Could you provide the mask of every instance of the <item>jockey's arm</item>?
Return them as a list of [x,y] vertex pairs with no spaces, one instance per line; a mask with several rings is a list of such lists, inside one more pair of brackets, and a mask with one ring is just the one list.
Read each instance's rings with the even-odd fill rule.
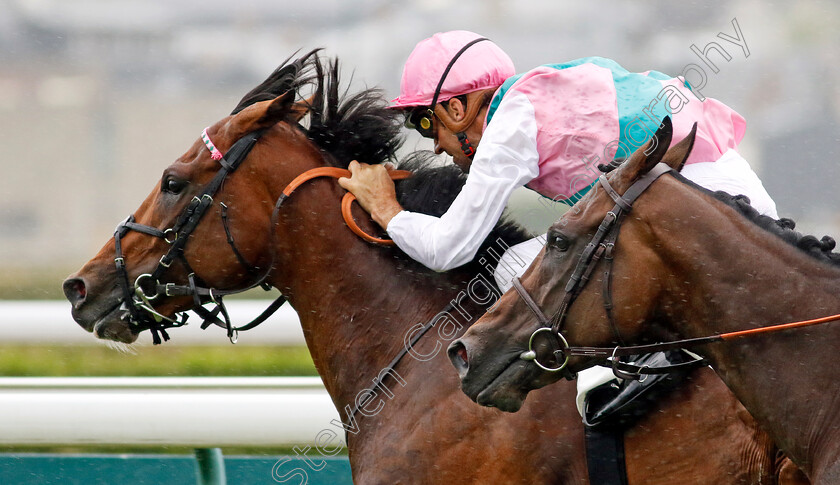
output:
[[436,271],[445,271],[467,263],[473,258],[482,243],[499,219],[513,191],[529,182],[538,175],[539,171],[536,137],[537,129],[533,108],[526,97],[512,97],[501,104],[492,122],[486,128],[483,134],[464,187],[445,214],[437,217],[406,211],[399,211],[389,219],[385,228],[399,247],[415,260]]

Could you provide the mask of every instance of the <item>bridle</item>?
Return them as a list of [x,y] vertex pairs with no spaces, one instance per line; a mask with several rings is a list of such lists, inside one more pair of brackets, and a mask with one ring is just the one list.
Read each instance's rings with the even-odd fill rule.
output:
[[[608,362],[616,376],[623,379],[639,379],[642,375],[661,374],[680,371],[703,364],[706,360],[700,357],[685,362],[652,368],[621,361],[621,357],[634,356],[671,350],[681,349],[748,336],[798,328],[840,320],[840,314],[796,322],[785,323],[709,336],[644,345],[625,346],[612,314],[611,274],[614,249],[624,216],[629,213],[636,200],[656,179],[674,170],[663,163],[658,163],[647,173],[634,182],[624,194],[620,195],[611,187],[604,173],[597,180],[616,205],[606,214],[592,239],[584,249],[566,285],[564,297],[557,312],[549,319],[526,290],[518,278],[513,279],[513,287],[541,325],[529,338],[528,350],[520,354],[520,359],[532,362],[546,372],[562,372],[563,377],[572,380],[576,375],[567,368],[570,357],[574,356],[601,359]],[[571,347],[562,332],[569,309],[588,281],[598,263],[603,258],[607,266],[604,272],[602,295],[608,322],[617,344],[613,347]],[[554,337],[557,349],[552,352],[557,364],[553,366],[539,361],[534,345],[537,336],[544,333]]]
[[[215,148],[205,129],[201,136],[213,159],[219,162],[220,168],[201,193],[193,198],[172,226],[164,230],[137,223],[132,215],[118,225],[115,231],[115,263],[123,296],[122,308],[136,331],[149,330],[155,345],[170,339],[166,329],[184,326],[189,316],[183,311],[174,318],[162,314],[154,309],[152,302],[160,297],[191,296],[194,303],[192,310],[203,319],[201,328],[205,329],[212,324],[225,328],[231,342],[236,343],[238,333],[256,327],[280,308],[288,300],[282,294],[251,322],[237,327],[233,326],[223,298],[228,295],[241,293],[259,286],[268,291],[272,288],[266,281],[273,268],[275,255],[272,250],[270,263],[263,270],[248,263],[237,248],[228,224],[227,206],[220,202],[221,216],[227,241],[237,260],[255,280],[245,288],[225,290],[209,287],[199,278],[186,259],[184,252],[187,241],[213,203],[215,196],[228,176],[242,164],[265,131],[258,130],[243,136],[223,155]],[[122,239],[131,230],[165,240],[169,247],[152,272],[139,275],[131,285],[122,248]],[[325,176],[336,178],[351,176],[348,170],[331,167],[321,167],[305,172],[296,178],[285,188],[274,207],[268,232],[272,241],[281,206],[294,190],[306,181]],[[356,223],[351,214],[351,205],[355,198],[348,192],[342,200],[342,213],[349,228],[368,242],[388,246],[393,245],[393,241],[368,235]],[[161,278],[177,258],[186,269],[188,284],[160,283]],[[410,171],[390,170],[391,178],[395,180],[410,177]],[[201,306],[211,301],[215,306],[211,311]]]
[[[260,285],[269,290],[269,285],[263,283],[271,270],[272,265],[268,265],[262,275],[257,275],[255,283],[244,289],[232,290],[220,290],[205,286],[192,269],[184,254],[186,244],[190,236],[214,202],[214,197],[227,177],[241,165],[265,130],[259,130],[245,135],[236,142],[224,156],[211,148],[212,158],[218,160],[220,168],[201,193],[192,199],[171,227],[163,230],[153,227],[136,223],[133,214],[118,225],[114,233],[115,245],[115,262],[123,295],[123,309],[128,311],[129,321],[138,332],[147,329],[152,333],[154,345],[169,339],[166,329],[186,325],[187,315],[183,312],[175,318],[163,315],[153,308],[152,301],[161,296],[192,296],[196,305],[193,310],[204,319],[202,329],[213,323],[227,329],[228,337],[235,342],[238,331],[252,328],[262,322],[284,303],[286,299],[282,295],[269,306],[271,313],[261,315],[248,324],[241,327],[233,327],[223,300],[224,296],[245,291]],[[122,249],[121,239],[131,230],[162,239],[170,246],[152,272],[140,274],[131,285]],[[172,283],[160,284],[160,279],[177,258],[188,271],[188,285],[179,285]],[[226,206],[222,206],[223,220],[228,241],[237,259],[253,275],[258,269],[247,264],[234,244],[227,225]],[[212,311],[200,306],[209,301],[214,302],[216,306]]]
[[[566,285],[563,299],[558,310],[551,319],[545,315],[517,278],[513,279],[513,287],[540,323],[540,328],[533,332],[529,339],[528,350],[520,355],[521,359],[534,362],[540,368],[548,372],[563,372],[563,376],[570,380],[575,378],[575,374],[568,370],[567,365],[570,357],[577,354],[561,333],[570,307],[586,285],[599,261],[603,258],[607,263],[604,278],[603,299],[610,327],[618,343],[623,343],[612,315],[611,274],[614,249],[624,216],[632,210],[632,205],[647,188],[661,176],[673,170],[665,163],[659,163],[631,185],[623,195],[619,195],[610,184],[605,173],[599,177],[598,182],[615,203],[614,207],[608,211],[590,242],[586,245]],[[559,365],[553,366],[539,361],[534,345],[537,336],[543,333],[547,333],[555,338],[558,349],[552,352]],[[614,359],[614,372],[621,373],[619,359]],[[615,349],[609,349],[614,351],[607,357],[619,357]],[[695,362],[676,365],[684,368]]]
[[[147,329],[152,333],[154,344],[169,340],[167,329],[186,325],[187,315],[183,311],[178,318],[167,317],[154,309],[151,302],[160,296],[192,296],[195,304],[193,311],[203,318],[202,330],[213,324],[225,328],[232,343],[236,343],[238,332],[256,327],[288,301],[282,294],[270,304],[263,313],[247,324],[233,327],[222,297],[261,286],[268,291],[272,287],[265,282],[274,264],[275,253],[263,272],[259,275],[259,268],[251,266],[237,249],[227,223],[226,206],[220,202],[222,219],[227,241],[239,262],[255,277],[255,282],[246,288],[235,290],[219,290],[203,285],[192,269],[184,254],[186,241],[213,203],[213,197],[221,187],[224,180],[242,164],[265,130],[260,130],[244,136],[236,142],[226,154],[222,155],[213,144],[205,129],[201,137],[215,160],[219,161],[221,168],[199,196],[193,198],[172,227],[163,230],[134,222],[134,215],[130,216],[118,226],[115,232],[115,261],[123,294],[123,304],[127,310],[130,321],[138,332]],[[131,230],[164,239],[171,246],[153,272],[138,276],[132,288],[130,284],[120,240]],[[270,235],[272,241],[280,210],[284,203],[298,187],[311,180],[322,177],[338,178],[351,176],[350,170],[325,166],[308,170],[295,177],[284,189],[276,202],[271,216]],[[451,310],[455,300],[409,337],[401,350],[374,380],[374,389],[402,361],[409,351],[437,322],[439,315]],[[352,232],[367,242],[384,246],[395,246],[393,241],[372,236],[359,227],[353,217],[351,210],[355,196],[349,192],[342,197],[341,210],[344,221]],[[159,279],[177,257],[187,269],[189,284],[160,283]],[[411,176],[413,172],[402,170],[387,170],[392,180],[402,180]],[[348,417],[352,421],[364,403],[357,402]],[[142,284],[147,280],[153,282],[155,293],[150,295]],[[209,300],[217,306],[212,311],[203,307]]]

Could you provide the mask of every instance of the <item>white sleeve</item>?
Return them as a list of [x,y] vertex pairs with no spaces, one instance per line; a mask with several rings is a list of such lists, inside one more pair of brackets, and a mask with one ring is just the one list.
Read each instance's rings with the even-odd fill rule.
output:
[[439,218],[427,215],[405,211],[398,213],[388,224],[387,232],[400,248],[411,257],[434,271],[443,271],[457,267],[470,261],[501,216],[512,192],[537,177],[539,171],[537,145],[537,126],[533,107],[525,95],[515,92],[508,92],[483,133],[465,184],[448,211]]

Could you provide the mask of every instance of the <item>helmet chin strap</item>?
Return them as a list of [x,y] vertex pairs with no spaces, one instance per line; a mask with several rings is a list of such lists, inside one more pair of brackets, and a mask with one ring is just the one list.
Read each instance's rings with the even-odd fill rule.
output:
[[466,130],[473,124],[489,96],[493,90],[483,90],[467,94],[466,97],[466,111],[460,120],[455,120],[442,104],[437,104],[434,109],[435,116],[446,128],[454,133],[458,139],[461,146],[461,150],[471,161],[475,153],[475,148],[466,134]]
[[460,143],[462,151],[466,157],[472,160],[475,154],[475,149],[471,143],[465,132],[457,132],[456,135]]

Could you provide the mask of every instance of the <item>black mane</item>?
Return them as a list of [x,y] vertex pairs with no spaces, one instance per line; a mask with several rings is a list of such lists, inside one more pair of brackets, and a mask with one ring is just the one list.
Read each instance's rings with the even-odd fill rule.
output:
[[[371,164],[397,161],[396,152],[402,144],[401,127],[403,115],[397,110],[390,109],[380,89],[369,89],[350,95],[340,87],[339,64],[337,59],[328,62],[325,66],[315,49],[291,62],[289,58],[264,81],[244,96],[233,111],[232,115],[257,102],[272,99],[292,90],[310,106],[308,127],[299,127],[321,151],[329,164],[344,168],[353,160]],[[447,210],[461,189],[466,178],[455,165],[435,166],[433,152],[417,152],[400,163],[400,168],[413,171],[414,175],[408,179],[397,183],[398,200],[406,210],[439,216]],[[487,266],[495,267],[498,257],[486,251],[492,246],[496,246],[495,254],[501,255],[502,251],[496,241],[501,238],[509,247],[531,237],[523,228],[502,218],[482,245],[476,257],[464,268],[483,272]],[[301,91],[312,92],[309,97]],[[479,263],[486,257],[485,264]]]
[[309,105],[308,127],[300,126],[307,136],[326,156],[328,162],[332,165],[344,168],[353,160],[374,164],[396,160],[396,153],[403,141],[401,134],[402,114],[397,110],[387,108],[388,104],[380,89],[370,88],[351,95],[340,87],[339,60],[334,59],[324,64],[316,49],[291,62],[289,58],[264,81],[245,95],[232,112],[234,114],[257,102],[273,99],[292,90],[299,99]]
[[805,235],[795,230],[796,223],[792,219],[786,218],[774,219],[768,216],[760,214],[756,209],[751,206],[749,198],[744,195],[732,195],[723,191],[711,191],[689,180],[680,174],[677,178],[691,186],[710,195],[734,209],[755,224],[819,260],[824,261],[836,266],[840,266],[840,254],[832,252],[836,245],[835,240],[831,237],[826,235],[819,239],[812,235]]
[[320,49],[315,49],[293,61],[289,62],[294,55],[290,56],[261,83],[250,91],[243,97],[232,111],[230,115],[235,115],[244,109],[258,102],[272,100],[285,93],[291,91],[298,92],[302,87],[312,84],[315,79],[312,72],[317,59],[317,54]]

